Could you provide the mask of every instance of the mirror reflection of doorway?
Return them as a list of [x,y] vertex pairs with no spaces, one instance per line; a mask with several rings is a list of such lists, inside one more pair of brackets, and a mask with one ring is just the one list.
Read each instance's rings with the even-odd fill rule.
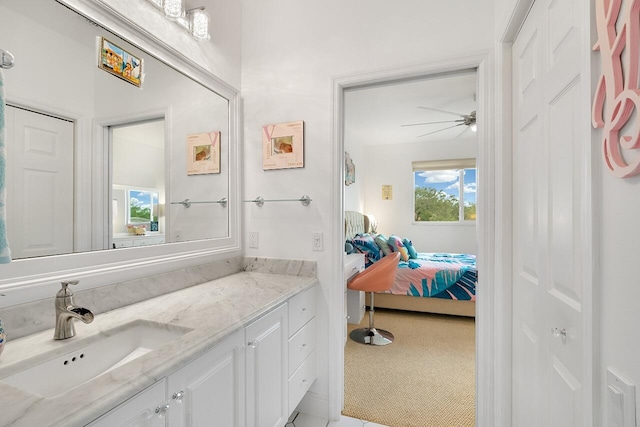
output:
[[6,147],[8,160],[7,165],[7,235],[13,259],[73,253],[74,246],[74,122],[23,108],[7,105],[5,112],[7,134]]
[[153,245],[165,242],[165,230],[166,224],[163,206],[165,199],[165,148],[164,119],[116,125],[109,128],[111,155],[111,203],[108,207],[111,211],[111,247],[115,249],[125,247]]

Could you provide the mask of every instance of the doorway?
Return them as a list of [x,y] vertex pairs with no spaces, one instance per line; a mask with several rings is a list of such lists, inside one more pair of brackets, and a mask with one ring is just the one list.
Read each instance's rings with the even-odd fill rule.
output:
[[[339,199],[336,205],[334,230],[336,242],[342,242],[344,230],[344,98],[345,91],[351,88],[391,81],[398,81],[461,70],[476,68],[478,72],[478,139],[479,153],[486,153],[478,157],[478,180],[489,189],[493,186],[492,162],[488,146],[494,128],[489,120],[493,81],[489,71],[492,66],[491,58],[485,55],[476,55],[463,58],[420,66],[371,74],[371,73],[334,79],[334,138],[336,142],[334,161],[334,183]],[[503,322],[501,315],[495,315],[496,299],[494,295],[497,290],[489,286],[478,291],[478,301],[476,308],[477,366],[483,366],[483,370],[476,370],[477,413],[481,414],[490,411],[489,407],[494,405],[494,384],[500,372],[498,367],[490,362],[501,349],[495,346],[496,336],[496,322]],[[493,204],[493,193],[484,194],[481,188],[478,203],[478,269],[484,272],[479,284],[491,282],[494,270],[492,264],[495,238],[493,236],[495,224],[488,217],[483,215]],[[344,379],[344,357],[343,324],[335,323],[331,330],[330,349],[330,368],[334,367],[335,376],[330,377],[330,392],[329,411],[331,419],[339,419],[343,405]],[[331,318],[343,318],[344,294],[337,287],[330,296],[331,302],[329,309]],[[341,264],[344,251],[341,249],[335,253],[334,263]],[[336,283],[343,283],[343,271],[336,271]]]
[[164,243],[166,230],[165,214],[161,208],[165,204],[166,194],[165,159],[165,118],[108,126],[110,146],[110,203],[106,208],[110,210],[111,226],[109,247],[114,249],[126,247],[155,245]]

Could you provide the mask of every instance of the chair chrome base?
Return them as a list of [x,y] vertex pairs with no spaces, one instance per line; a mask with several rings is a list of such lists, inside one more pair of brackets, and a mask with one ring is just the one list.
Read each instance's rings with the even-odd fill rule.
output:
[[354,341],[363,344],[373,345],[380,346],[387,345],[393,342],[394,336],[389,332],[384,330],[373,328],[360,328],[352,331],[349,336]]

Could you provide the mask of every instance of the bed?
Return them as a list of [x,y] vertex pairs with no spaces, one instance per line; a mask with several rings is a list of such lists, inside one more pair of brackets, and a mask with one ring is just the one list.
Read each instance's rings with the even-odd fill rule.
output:
[[[401,260],[393,287],[385,293],[376,293],[375,300],[375,307],[475,317],[475,292],[477,280],[477,272],[475,255],[446,253],[421,253],[414,250],[407,261]],[[368,227],[368,217],[358,212],[348,210],[345,214],[345,239],[352,245],[353,251],[365,253],[366,265],[370,265],[384,256],[379,240],[373,235],[361,239]],[[369,304],[369,294],[365,303]],[[377,244],[372,244],[372,239]]]

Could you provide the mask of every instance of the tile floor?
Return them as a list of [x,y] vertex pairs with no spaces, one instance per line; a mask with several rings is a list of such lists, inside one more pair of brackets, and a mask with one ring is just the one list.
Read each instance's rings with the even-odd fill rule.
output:
[[298,412],[294,412],[289,419],[288,423],[283,427],[387,427],[382,425],[371,422],[356,419],[342,416],[339,421],[329,421],[326,419]]

